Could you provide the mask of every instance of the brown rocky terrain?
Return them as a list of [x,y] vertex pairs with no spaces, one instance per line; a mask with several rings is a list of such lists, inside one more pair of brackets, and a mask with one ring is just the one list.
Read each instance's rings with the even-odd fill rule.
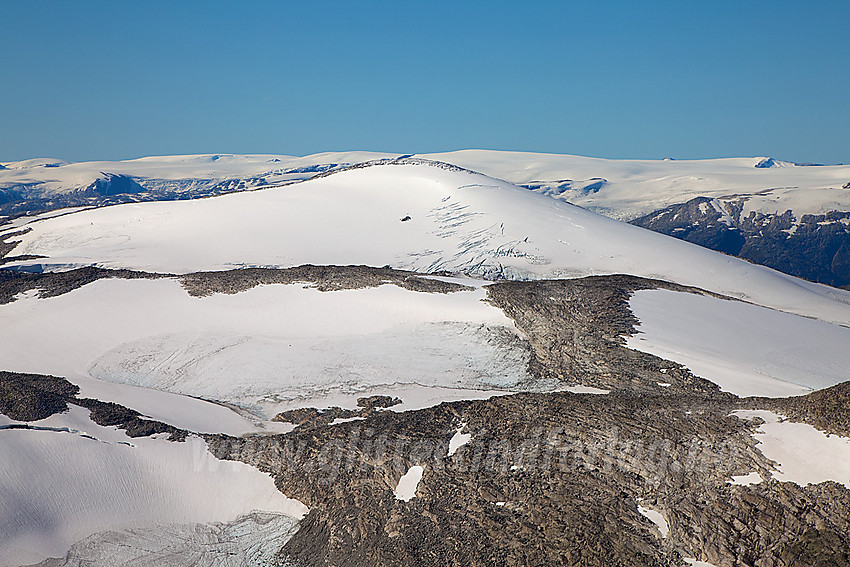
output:
[[[850,490],[836,483],[800,486],[771,479],[772,464],[757,448],[753,433],[759,424],[730,415],[736,408],[770,409],[824,430],[847,435],[849,383],[794,399],[736,398],[671,361],[627,349],[623,337],[634,333],[637,321],[628,309],[629,294],[640,289],[662,288],[694,293],[700,290],[629,276],[602,276],[571,280],[496,283],[488,287],[489,300],[514,320],[529,342],[531,379],[556,386],[578,384],[608,389],[611,394],[523,393],[484,400],[445,403],[426,409],[397,413],[385,408],[393,399],[363,399],[358,410],[303,408],[280,417],[300,425],[286,435],[204,435],[211,452],[219,458],[243,461],[273,475],[279,490],[311,507],[296,534],[280,549],[279,564],[303,566],[420,565],[565,565],[681,566],[688,556],[719,566],[789,567],[799,565],[842,566],[850,556]],[[121,406],[77,397],[77,387],[60,378],[0,372],[0,412],[19,420],[37,420],[75,404],[92,409],[92,419],[104,425],[117,425],[133,436],[167,431],[175,441],[188,434]],[[389,269],[306,266],[289,270],[249,270],[184,276],[181,280],[190,294],[235,293],[258,284],[308,282],[327,290],[389,283],[439,293],[456,290],[454,285]],[[90,269],[70,275],[47,274],[27,281],[51,295],[112,274]],[[415,465],[425,469],[413,499],[402,501],[393,493],[401,476]],[[660,512],[670,530],[666,536],[640,512],[639,505]],[[766,480],[750,487],[730,484],[731,477],[756,471]],[[461,427],[472,439],[449,457],[449,441]],[[6,287],[19,278],[0,283],[0,294],[15,297]],[[338,416],[364,419],[330,425]]]
[[321,291],[331,291],[363,288],[391,284],[413,291],[433,293],[447,293],[469,289],[462,285],[429,278],[410,272],[388,268],[371,268],[364,266],[324,266],[305,265],[285,269],[253,268],[214,272],[198,272],[179,276],[120,269],[116,270],[93,267],[84,267],[66,271],[39,273],[21,273],[0,269],[0,295],[0,304],[12,302],[16,295],[32,290],[38,290],[39,297],[53,297],[65,294],[95,281],[108,278],[137,279],[177,278],[190,295],[200,297],[217,293],[236,294],[259,285],[303,283],[314,286]]

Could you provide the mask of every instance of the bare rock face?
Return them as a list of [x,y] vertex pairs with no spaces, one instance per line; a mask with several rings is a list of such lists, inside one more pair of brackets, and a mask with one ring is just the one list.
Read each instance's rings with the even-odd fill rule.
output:
[[374,395],[372,396],[357,398],[357,406],[368,409],[373,408],[386,408],[403,403],[400,398],[383,395]]
[[13,420],[22,421],[36,421],[67,410],[67,400],[75,396],[79,391],[78,387],[63,379],[50,376],[4,372],[0,372],[0,412]]
[[504,311],[526,335],[532,346],[531,374],[538,378],[567,384],[576,383],[618,391],[658,393],[658,381],[670,383],[669,393],[698,392],[714,396],[725,396],[714,383],[695,376],[682,366],[649,354],[625,348],[625,338],[635,333],[636,320],[627,303],[632,292],[643,289],[665,289],[697,293],[706,292],[661,281],[623,275],[613,276],[595,276],[577,279],[524,282],[503,281],[487,287],[490,302]]
[[795,216],[791,209],[779,214],[765,214],[752,211],[747,215],[743,215],[744,199],[719,201],[703,197],[697,197],[687,202],[670,206],[631,221],[635,225],[678,238],[806,279],[838,287],[850,285],[850,212],[838,211]]
[[[298,533],[283,547],[281,558],[305,565],[679,565],[682,557],[695,557],[723,565],[797,566],[796,558],[828,545],[835,558],[850,551],[850,524],[845,510],[850,503],[850,491],[832,482],[808,487],[768,480],[753,486],[729,485],[730,476],[756,470],[769,480],[771,463],[755,448],[752,423],[728,415],[738,404],[693,394],[656,396],[638,395],[603,396],[559,393],[555,394],[520,394],[481,401],[455,402],[428,409],[402,413],[380,412],[363,421],[295,431],[284,436],[234,438],[207,436],[210,449],[217,457],[239,459],[273,474],[282,491],[303,501],[312,509]],[[424,467],[424,475],[409,503],[397,500],[392,493],[398,480],[413,464]],[[667,537],[637,511],[637,502],[662,514],[671,531]],[[448,442],[460,422],[473,438],[449,458]]]
[[[771,479],[772,464],[755,448],[754,424],[730,415],[734,408],[764,406],[759,399],[741,400],[696,377],[676,364],[625,348],[622,337],[635,331],[627,300],[633,290],[655,287],[698,291],[622,275],[563,281],[501,282],[488,287],[489,300],[505,311],[526,334],[534,352],[531,366],[536,378],[610,388],[611,395],[522,394],[479,401],[457,402],[405,413],[377,412],[361,421],[296,429],[285,436],[235,438],[208,436],[209,449],[218,457],[242,460],[274,475],[279,488],[312,508],[298,533],[281,549],[281,561],[302,565],[681,565],[687,556],[720,565],[791,566],[814,557],[822,565],[840,565],[850,549],[850,491],[834,482],[804,487]],[[413,498],[404,503],[393,496],[397,481],[415,464],[425,469]],[[830,413],[829,404],[819,397],[795,403],[814,416]],[[449,457],[448,442],[462,423],[471,440]],[[751,486],[730,485],[731,477],[756,471],[767,481]],[[669,535],[641,514],[637,504],[660,513]],[[656,382],[662,377],[675,385],[659,393]]]

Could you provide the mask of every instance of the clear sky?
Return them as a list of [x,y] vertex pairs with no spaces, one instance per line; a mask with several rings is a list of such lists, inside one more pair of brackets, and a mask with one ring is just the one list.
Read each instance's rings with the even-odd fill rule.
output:
[[301,155],[323,151],[362,150],[414,153],[479,148],[565,153],[616,158],[699,158],[764,155],[792,161],[850,164],[850,0],[769,1],[594,1],[314,2],[258,1],[0,0],[0,163],[39,156],[86,160],[187,153],[277,153]]

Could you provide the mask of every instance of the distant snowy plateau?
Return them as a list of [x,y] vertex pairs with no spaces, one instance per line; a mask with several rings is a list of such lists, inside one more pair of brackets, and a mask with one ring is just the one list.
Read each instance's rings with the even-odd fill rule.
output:
[[755,565],[845,565],[850,559],[850,294],[839,286],[850,285],[850,166],[797,165],[765,158],[642,161],[474,150],[418,156],[356,152],[306,156],[172,156],[113,162],[68,163],[41,158],[0,166],[0,432],[0,565]]

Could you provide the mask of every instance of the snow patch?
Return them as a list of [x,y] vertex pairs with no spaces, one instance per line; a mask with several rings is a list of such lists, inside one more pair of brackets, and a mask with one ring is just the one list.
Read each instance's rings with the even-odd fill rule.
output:
[[[422,293],[391,286],[330,292],[294,285],[260,286],[235,295],[220,294],[202,298],[190,297],[176,280],[109,280],[99,280],[62,296],[46,299],[25,298],[0,307],[0,366],[6,370],[65,376],[88,391],[129,400],[124,404],[156,418],[194,431],[215,432],[224,425],[232,435],[259,428],[227,407],[173,396],[179,394],[238,405],[263,417],[313,401],[342,396],[352,401],[374,389],[403,398],[402,410],[450,399],[481,398],[508,392],[527,379],[528,352],[512,321],[500,310],[483,301],[487,291],[481,287],[448,294]],[[144,393],[150,389],[172,392],[171,396]],[[229,413],[220,426],[216,419]],[[184,415],[183,409],[192,406],[193,412]],[[273,426],[265,420],[263,430]]]
[[669,531],[669,526],[663,515],[659,512],[653,509],[643,506],[638,502],[637,507],[639,513],[655,524],[662,538],[667,538]]
[[[34,223],[15,253],[45,255],[48,259],[24,260],[9,264],[16,267],[92,265],[174,273],[252,266],[290,266],[306,264],[391,266],[426,273],[438,271],[463,272],[487,279],[532,279],[622,273],[661,278],[726,294],[740,294],[767,306],[850,324],[850,294],[803,281],[716,252],[614,220],[483,175],[420,164],[357,168],[291,186],[236,193],[208,199],[130,204],[83,211]],[[409,214],[415,221],[398,223],[402,214]]]
[[465,434],[461,431],[467,426],[463,422],[456,430],[449,443],[449,448],[447,453],[447,457],[453,456],[458,449],[471,441],[472,435],[468,433]]
[[745,475],[735,475],[731,476],[732,480],[728,482],[733,485],[749,486],[761,483],[764,480],[758,472],[753,471]]
[[609,394],[611,390],[593,387],[589,386],[579,385],[573,386],[565,386],[560,390],[578,394],[593,394],[602,395]]
[[[61,556],[77,541],[101,531],[151,527],[162,524],[228,522],[255,510],[271,512],[300,518],[309,511],[303,504],[280,493],[269,475],[240,462],[219,460],[210,454],[203,439],[191,436],[185,442],[170,442],[160,436],[131,439],[115,427],[103,427],[90,420],[88,410],[72,405],[71,411],[31,423],[40,430],[8,429],[0,430],[0,484],[3,496],[0,500],[0,558],[13,564],[34,563],[51,556]],[[50,428],[81,432],[86,435],[53,432]]]
[[407,502],[414,498],[418,485],[422,478],[424,471],[424,467],[417,465],[413,465],[399,480],[397,486],[394,492],[396,499]]
[[777,463],[777,469],[772,474],[773,478],[783,482],[792,482],[802,485],[813,484],[832,480],[850,488],[850,438],[826,434],[809,425],[787,421],[785,417],[769,411],[759,410],[738,410],[732,414],[746,420],[761,418],[764,422],[752,436],[758,441],[757,447],[766,457]]

